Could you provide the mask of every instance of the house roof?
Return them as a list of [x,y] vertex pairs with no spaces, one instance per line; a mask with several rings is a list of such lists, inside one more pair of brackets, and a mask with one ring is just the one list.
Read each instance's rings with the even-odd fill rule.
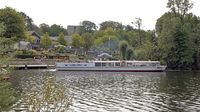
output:
[[40,35],[36,32],[34,31],[29,31],[27,32],[33,36],[36,36],[41,39]]

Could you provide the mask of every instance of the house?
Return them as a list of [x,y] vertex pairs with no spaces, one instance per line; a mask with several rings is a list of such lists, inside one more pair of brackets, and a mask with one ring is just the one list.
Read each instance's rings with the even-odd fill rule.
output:
[[28,34],[34,38],[34,42],[32,43],[28,42],[24,40],[20,40],[18,43],[14,44],[14,49],[22,50],[26,50],[35,49],[35,50],[40,49],[40,40],[41,38],[39,34],[38,34],[34,31],[28,31]]
[[29,34],[33,37],[34,37],[34,42],[32,43],[31,44],[32,49],[39,49],[40,47],[40,43],[41,37],[37,32],[33,31],[28,31]]

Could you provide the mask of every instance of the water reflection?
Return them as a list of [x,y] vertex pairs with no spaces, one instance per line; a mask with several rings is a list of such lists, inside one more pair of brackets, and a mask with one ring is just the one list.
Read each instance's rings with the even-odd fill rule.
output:
[[[77,112],[83,111],[88,112],[88,111],[93,112],[93,111],[98,112],[118,112],[141,111],[145,112],[154,111],[182,111],[180,112],[189,111],[199,111],[200,109],[200,73],[198,72],[173,72],[147,73],[125,73],[103,72],[78,72],[48,71],[52,74],[56,75],[58,81],[64,84],[68,87],[73,98],[72,106],[70,107],[70,111]],[[23,88],[23,82],[33,77],[40,78],[40,74],[45,71],[15,71],[13,77],[12,77],[14,85],[20,90],[20,88]],[[33,75],[26,75],[30,72],[35,74]]]

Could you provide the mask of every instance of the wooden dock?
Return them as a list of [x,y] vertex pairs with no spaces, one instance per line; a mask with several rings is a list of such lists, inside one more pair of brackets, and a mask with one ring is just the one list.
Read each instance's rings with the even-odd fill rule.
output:
[[4,65],[4,67],[10,67],[16,69],[54,69],[55,67],[55,65],[49,65],[45,64],[43,65]]

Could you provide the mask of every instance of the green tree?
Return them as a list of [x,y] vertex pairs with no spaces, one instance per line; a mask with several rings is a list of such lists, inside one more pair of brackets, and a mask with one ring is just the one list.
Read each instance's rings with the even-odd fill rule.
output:
[[[176,14],[175,14],[171,12],[165,14],[160,18],[159,18],[156,24],[156,31],[158,35],[158,44],[159,48],[161,51],[162,55],[161,55],[163,59],[167,62],[168,66],[172,68],[173,69],[190,69],[194,61],[193,57],[194,53],[194,47],[193,39],[194,37],[192,36],[194,31],[194,28],[197,26],[194,24],[197,24],[194,20],[195,17],[190,16],[190,14],[184,15],[186,16],[182,19]],[[189,18],[193,18],[194,19],[189,19]]]
[[140,18],[135,18],[137,19],[133,22],[132,23],[137,27],[139,39],[139,44],[142,45],[142,35],[141,31],[142,23],[142,19]]
[[190,40],[189,41],[188,36],[184,30],[185,30],[183,26],[182,27],[180,23],[178,26],[177,24],[175,31],[173,35],[174,37],[174,45],[171,50],[171,51],[168,56],[168,64],[171,68],[180,69],[190,69],[193,62],[193,52],[192,48],[188,45]]
[[160,60],[160,53],[159,55],[160,51],[157,46],[156,46],[152,43],[148,41],[147,40],[144,44],[143,42],[143,45],[135,49],[134,55],[134,59],[135,58],[138,60]]
[[94,39],[91,33],[86,33],[82,34],[82,35],[84,42],[84,47],[87,52],[91,47],[92,47],[94,43]]
[[133,27],[130,25],[126,25],[125,28],[126,31],[133,31]]
[[25,22],[26,28],[28,31],[33,31],[33,22],[32,18],[31,18],[26,14],[23,12],[18,13],[23,16]]
[[194,59],[194,68],[196,69],[200,69],[200,34],[199,36],[200,32],[200,23],[198,23],[196,28],[195,31],[194,38],[195,36],[194,41],[195,48]]
[[12,51],[11,45],[14,44],[14,43],[16,39],[15,37],[10,38],[6,38],[5,39],[4,34],[6,30],[6,26],[2,23],[0,23],[0,47],[3,49],[0,49],[0,53],[3,54],[8,54],[6,53]]
[[49,35],[54,37],[55,36],[59,36],[60,33],[63,32],[65,36],[67,34],[67,30],[60,25],[53,24],[53,26],[52,24],[49,31]]
[[43,23],[39,25],[39,27],[43,33],[44,35],[47,31],[49,34],[50,30],[50,26],[47,24]]
[[113,21],[104,21],[106,22],[102,22],[100,25],[100,30],[104,30],[110,27],[111,28],[114,30],[123,30],[124,27],[121,23]]
[[84,43],[84,41],[82,37],[78,34],[73,34],[72,37],[72,46],[76,48],[78,48],[83,47]]
[[47,32],[43,33],[42,29],[41,29],[36,25],[34,23],[32,24],[33,30],[34,31],[36,32],[40,35],[42,35],[46,33]]
[[62,31],[59,35],[58,40],[58,42],[62,45],[66,46],[67,44],[67,43],[64,37],[64,33]]
[[46,34],[41,38],[41,42],[42,46],[46,49],[50,46],[52,45],[52,41],[49,37],[48,33],[44,33]]
[[27,32],[26,35],[26,41],[31,42],[29,43],[34,43],[35,41],[34,37]]
[[183,18],[187,13],[189,10],[193,8],[193,2],[192,4],[191,0],[168,0],[167,7],[171,9],[170,10],[175,14],[178,14],[178,17],[180,15],[182,19],[183,19]]
[[121,41],[120,44],[120,50],[122,57],[123,60],[126,60],[126,53],[128,46],[128,42],[126,41]]
[[11,83],[5,80],[4,80],[7,76],[8,78],[8,74],[9,72],[4,67],[3,69],[3,65],[6,65],[8,58],[11,55],[1,55],[4,54],[5,48],[1,47],[2,46],[2,42],[4,42],[4,39],[8,39],[4,37],[3,36],[3,35],[5,31],[5,27],[2,22],[1,24],[0,22],[0,39],[1,37],[0,42],[0,111],[5,111],[9,110],[9,109],[13,103],[15,103],[17,99],[16,99],[14,90],[11,87]]
[[2,35],[6,38],[16,37],[17,41],[18,40],[25,38],[25,25],[23,17],[19,14],[16,10],[9,7],[5,7],[7,8],[0,9],[0,23],[4,23],[5,27],[6,25],[5,33]]
[[83,26],[83,33],[87,33],[85,32],[91,33],[97,30],[97,28],[96,24],[90,21],[86,20],[81,22],[81,26]]
[[126,58],[127,60],[131,60],[133,57],[134,53],[132,48],[128,47],[127,49]]

